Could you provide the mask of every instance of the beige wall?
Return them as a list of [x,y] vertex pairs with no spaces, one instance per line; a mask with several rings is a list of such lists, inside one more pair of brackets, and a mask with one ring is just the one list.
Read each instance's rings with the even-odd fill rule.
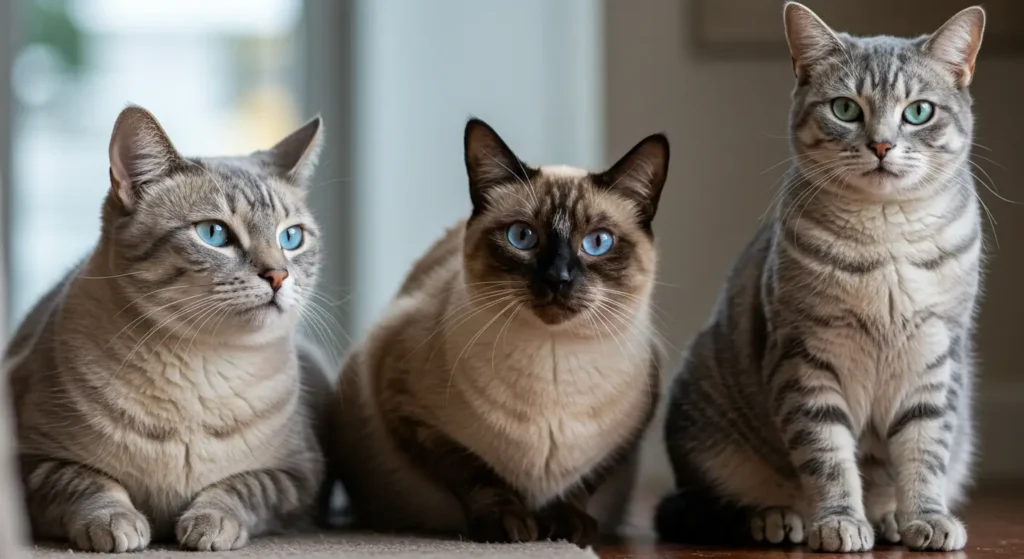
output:
[[[653,130],[666,130],[672,143],[671,173],[655,226],[661,255],[660,281],[671,285],[659,287],[658,304],[669,316],[664,334],[681,348],[707,318],[721,284],[735,256],[749,238],[775,192],[785,164],[765,171],[788,156],[787,117],[792,80],[790,63],[784,52],[772,57],[711,59],[696,55],[688,41],[689,0],[607,0],[605,13],[608,153],[610,159]],[[1024,475],[1022,456],[1010,448],[1024,428],[1024,380],[1019,373],[1024,356],[1019,318],[1024,310],[1024,273],[1018,260],[1024,244],[1024,207],[1004,203],[987,194],[984,198],[996,216],[1000,248],[993,252],[979,339],[983,373],[979,410],[984,415],[982,474],[989,478]],[[984,48],[974,89],[979,117],[978,142],[992,149],[977,152],[1004,164],[1009,172],[980,160],[1005,195],[1024,202],[1024,188],[1014,179],[1024,167],[1024,109],[1018,108],[1019,88],[1006,81],[1022,82],[1024,62],[1014,58],[987,59]],[[660,449],[661,426],[656,427],[649,452],[648,492],[657,493],[670,483]],[[780,11],[777,23],[779,35],[783,34]]]

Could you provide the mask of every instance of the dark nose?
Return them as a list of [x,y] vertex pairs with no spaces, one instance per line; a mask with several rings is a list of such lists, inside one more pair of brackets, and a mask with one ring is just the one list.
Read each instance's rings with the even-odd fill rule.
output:
[[289,275],[287,270],[281,269],[268,269],[258,274],[269,283],[274,292],[279,290],[284,281]]
[[879,141],[872,141],[868,143],[868,147],[873,151],[879,160],[883,159],[894,146],[895,145],[890,142],[883,140]]
[[559,264],[549,268],[544,275],[544,283],[553,294],[560,295],[566,294],[572,288],[572,276],[566,264]]

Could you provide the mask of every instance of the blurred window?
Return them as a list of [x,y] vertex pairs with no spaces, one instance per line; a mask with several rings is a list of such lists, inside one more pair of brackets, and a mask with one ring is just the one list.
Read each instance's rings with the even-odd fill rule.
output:
[[19,0],[21,43],[12,63],[14,117],[11,189],[8,196],[9,324],[13,327],[40,297],[92,248],[98,237],[100,206],[109,186],[107,148],[110,132],[118,112],[129,102],[147,107],[160,120],[179,149],[188,156],[242,153],[269,146],[301,122],[300,34],[303,22],[303,0]]

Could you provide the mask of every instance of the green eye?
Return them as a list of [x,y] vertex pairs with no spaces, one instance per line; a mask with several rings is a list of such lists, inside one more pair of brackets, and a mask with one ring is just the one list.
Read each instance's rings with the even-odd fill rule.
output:
[[927,101],[917,101],[907,106],[903,113],[903,119],[908,123],[914,125],[921,125],[927,123],[934,116],[934,105]]
[[841,97],[832,100],[832,108],[833,112],[838,119],[845,122],[853,122],[859,120],[862,114],[860,106],[852,99],[845,97]]

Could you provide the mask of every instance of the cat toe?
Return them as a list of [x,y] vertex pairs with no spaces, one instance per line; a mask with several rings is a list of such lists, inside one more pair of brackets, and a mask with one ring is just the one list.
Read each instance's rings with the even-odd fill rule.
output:
[[966,545],[967,537],[966,530],[962,522],[952,515],[934,514],[909,519],[903,523],[899,533],[905,546],[913,550],[953,551],[960,550]]
[[805,540],[804,524],[801,516],[789,508],[766,508],[754,514],[751,520],[751,533],[755,541],[776,544],[788,543],[795,544],[802,544]]

